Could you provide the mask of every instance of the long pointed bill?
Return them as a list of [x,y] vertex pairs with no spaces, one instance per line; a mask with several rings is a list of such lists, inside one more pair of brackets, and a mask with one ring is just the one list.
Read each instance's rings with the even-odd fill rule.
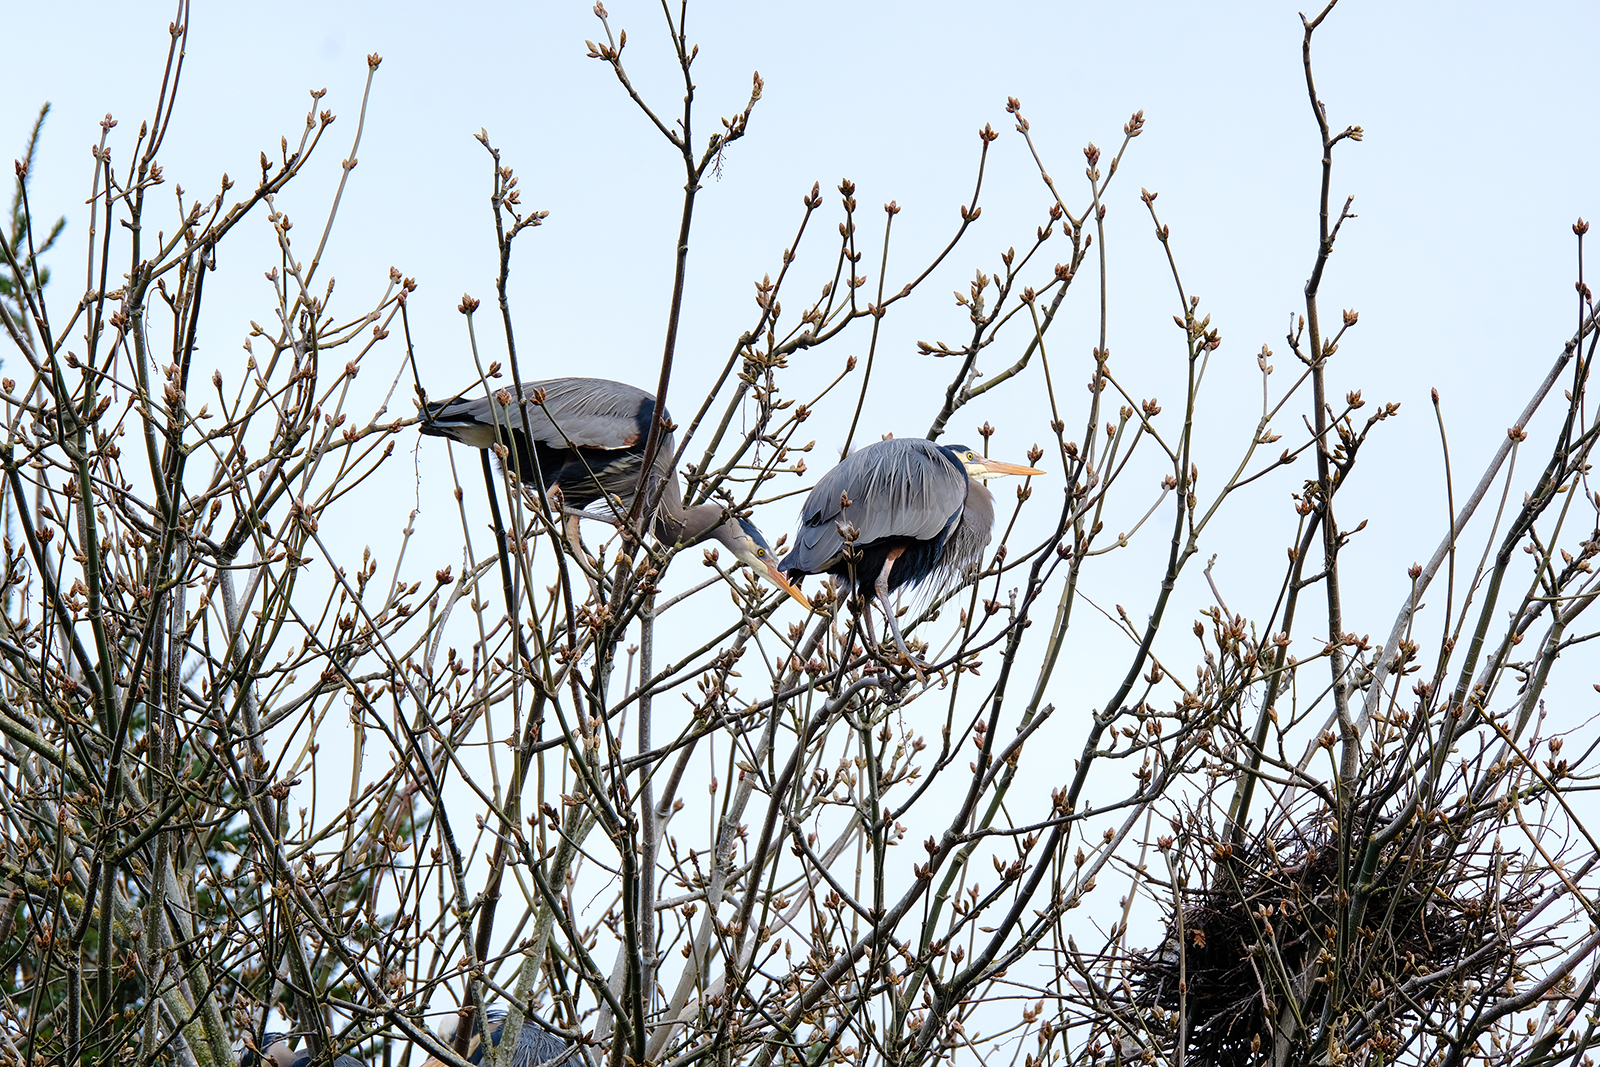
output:
[[764,575],[775,585],[807,609],[808,612],[812,610],[812,605],[802,592],[791,583],[775,564],[769,560],[765,562]]
[[991,459],[983,459],[982,464],[986,475],[1043,475],[1048,472],[1039,469],[1007,463]]

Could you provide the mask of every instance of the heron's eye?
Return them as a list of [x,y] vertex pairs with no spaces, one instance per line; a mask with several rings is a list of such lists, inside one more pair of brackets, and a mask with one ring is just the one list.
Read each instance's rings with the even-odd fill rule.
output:
[[764,558],[766,555],[766,550],[758,547],[755,553],[758,558]]

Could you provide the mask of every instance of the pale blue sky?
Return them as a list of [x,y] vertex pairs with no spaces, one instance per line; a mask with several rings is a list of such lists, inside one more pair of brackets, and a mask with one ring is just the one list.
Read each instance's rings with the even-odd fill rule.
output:
[[[680,363],[684,391],[724,357],[753,310],[751,282],[773,268],[811,182],[854,178],[862,204],[901,203],[890,267],[905,272],[948,233],[971,188],[977,128],[990,121],[1005,134],[991,152],[983,220],[915,307],[885,323],[884,351],[904,378],[902,407],[881,393],[865,418],[868,429],[920,432],[947,371],[910,354],[914,339],[956,338],[962,318],[947,292],[1031,232],[1046,198],[1003,110],[1007,95],[1020,97],[1063,190],[1081,189],[1082,144],[1113,145],[1129,112],[1142,107],[1149,121],[1110,197],[1112,351],[1153,359],[1177,355],[1169,285],[1136,192],[1156,189],[1187,280],[1225,336],[1213,404],[1236,388],[1254,396],[1253,353],[1280,343],[1311,261],[1317,152],[1299,65],[1299,20],[1293,3],[1202,5],[944,4],[693,4],[690,19],[704,129],[744,100],[752,68],[767,80],[749,135],[701,197]],[[320,215],[356,116],[367,51],[383,54],[364,141],[330,254],[342,286],[374,292],[390,263],[420,280],[413,320],[433,393],[462,384],[459,294],[492,295],[487,159],[470,135],[485,126],[521,175],[526,202],[552,212],[546,228],[521,240],[513,281],[525,355],[539,375],[581,368],[640,381],[652,379],[663,327],[680,178],[673,157],[582,44],[601,31],[587,4],[463,5],[284,4],[263,8],[196,4],[181,106],[167,149],[167,175],[192,190],[211,190],[220,171],[249,175],[258,152],[299,127],[307,88],[326,86],[339,120],[322,166],[288,203],[297,219]],[[1459,470],[1468,470],[1520,405],[1527,380],[1572,329],[1573,219],[1600,208],[1588,43],[1600,24],[1594,5],[1365,4],[1347,0],[1318,36],[1318,78],[1334,124],[1362,124],[1367,141],[1341,148],[1333,192],[1356,195],[1356,211],[1329,271],[1325,302],[1363,313],[1334,370],[1335,385],[1408,405],[1390,434],[1429,474],[1414,500],[1436,512],[1437,448],[1426,405],[1429,386],[1443,389]],[[64,288],[81,248],[89,146],[103,112],[118,115],[122,151],[152,100],[166,41],[167,4],[57,4],[12,14],[35,27],[13,54],[0,120],[0,150],[16,154],[38,101],[54,103],[34,186],[37,210],[70,216],[57,278]],[[659,7],[617,0],[611,22],[630,31],[627,59],[641,88],[670,109],[678,91],[664,65]],[[239,310],[210,320],[215,350],[232,351],[267,296],[249,285],[267,259],[261,225],[253,236],[261,263],[236,250]],[[1084,299],[1057,348],[1082,358],[1093,322]],[[1003,428],[995,446],[1018,451],[1043,433],[979,409]],[[1216,470],[1241,440],[1219,413]],[[1407,524],[1391,565],[1426,553]],[[1377,467],[1368,467],[1347,499],[1379,486]],[[814,380],[834,372],[843,350],[820,359]],[[1472,426],[1495,427],[1474,452]]]

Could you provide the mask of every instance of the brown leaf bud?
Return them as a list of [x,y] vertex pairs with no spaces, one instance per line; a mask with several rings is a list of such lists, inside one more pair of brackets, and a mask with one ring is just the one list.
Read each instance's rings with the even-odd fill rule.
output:
[[458,308],[459,313],[470,315],[480,306],[480,301],[468,294],[463,294],[463,298]]

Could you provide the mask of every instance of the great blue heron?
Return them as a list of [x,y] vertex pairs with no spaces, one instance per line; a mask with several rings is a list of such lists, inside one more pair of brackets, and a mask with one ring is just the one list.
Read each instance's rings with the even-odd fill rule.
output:
[[[487,397],[459,398],[429,404],[420,428],[423,434],[443,437],[483,450],[497,441],[496,424],[507,447],[514,450],[518,475],[529,485],[540,485],[566,508],[585,509],[599,500],[603,513],[583,512],[589,516],[619,521],[631,509],[655,408],[655,396],[631,385],[598,378],[567,377],[523,383],[525,398],[542,391],[543,403],[505,404]],[[809,603],[775,566],[775,554],[753,522],[725,514],[722,506],[713,502],[685,508],[678,479],[672,470],[673,436],[663,434],[653,466],[652,491],[659,487],[659,502],[654,518],[654,532],[664,543],[690,545],[708,536],[717,539],[738,559],[809,609]]]
[[[796,582],[806,574],[827,573],[841,576],[863,596],[870,590],[881,604],[898,649],[917,670],[903,641],[888,594],[897,589],[931,580],[935,593],[963,575],[990,542],[995,505],[983,479],[1003,474],[1040,475],[1045,471],[988,459],[963,445],[942,445],[920,438],[893,438],[865,446],[844,459],[818,482],[806,499],[793,548],[779,565]],[[847,533],[860,557],[847,559]]]
[[[516,1046],[511,1053],[511,1067],[537,1067],[563,1063],[573,1058],[568,1052],[574,1047],[533,1020],[525,1020]],[[491,1046],[499,1047],[507,1014],[502,1010],[491,1010],[486,1013]],[[484,1057],[484,1047],[474,1024],[474,1030],[464,1058],[471,1064],[482,1064]],[[453,1016],[440,1027],[439,1038],[446,1044],[453,1043],[456,1031],[456,1021]],[[433,1056],[422,1067],[445,1067],[444,1061]]]
[[[309,1046],[296,1050],[290,1046],[290,1037],[297,1036],[278,1033],[266,1033],[258,1045],[259,1052],[246,1048],[239,1056],[240,1067],[297,1067],[309,1067],[312,1058]],[[342,1054],[334,1059],[334,1067],[365,1067],[361,1060],[347,1054]]]

